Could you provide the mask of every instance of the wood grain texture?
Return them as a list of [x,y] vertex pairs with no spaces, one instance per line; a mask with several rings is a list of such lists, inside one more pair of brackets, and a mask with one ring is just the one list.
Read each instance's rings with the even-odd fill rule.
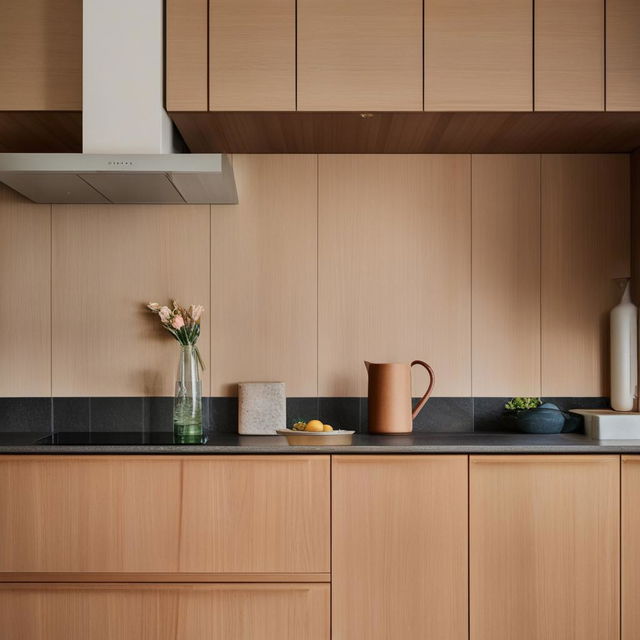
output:
[[[173,396],[178,355],[177,343],[160,325],[157,317],[144,309],[147,301],[166,303],[173,298],[184,304],[203,304],[206,308],[199,347],[206,362],[210,363],[209,338],[210,317],[209,256],[210,211],[208,205],[53,205],[53,258],[52,262],[53,318],[53,396]],[[203,372],[203,390],[208,388],[209,372],[209,368]]]
[[541,396],[540,359],[540,157],[536,155],[473,155],[472,160],[472,389],[474,396]]
[[421,111],[423,107],[423,63],[422,2],[418,0],[297,0],[297,109],[303,111]]
[[0,587],[0,624],[7,638],[35,640],[137,640],[143,639],[164,640],[273,640],[329,640],[329,586],[313,584],[279,585],[72,585],[68,584],[54,585],[32,584]]
[[[470,396],[470,252],[470,156],[334,156],[319,157],[319,232],[318,315],[319,321],[318,364],[319,396],[364,396],[368,386],[364,362],[409,362],[417,358],[428,362],[436,371],[435,396]],[[413,377],[413,396],[421,396],[427,386],[427,374],[417,370]]]
[[606,0],[606,110],[611,111],[640,111],[640,4],[635,0]]
[[209,79],[208,58],[209,41],[208,24],[208,0],[166,0],[165,37],[166,108],[170,110],[185,111],[207,111]]
[[569,153],[631,152],[640,146],[640,113],[546,113],[542,112],[500,113],[375,113],[372,119],[362,119],[358,113],[334,113],[212,112],[210,113],[171,113],[172,117],[192,152],[271,153]]
[[0,23],[0,111],[29,111],[33,110],[76,111],[82,109],[82,0],[5,0],[2,4],[2,19]]
[[296,0],[210,0],[210,110],[296,111]]
[[470,595],[471,637],[475,640],[539,640],[543,638],[573,638],[583,640],[599,640],[619,637],[620,513],[618,456],[470,456]]
[[336,640],[350,640],[354,638],[408,640],[419,638],[440,638],[450,640],[465,640],[468,636],[467,494],[467,456],[368,456],[333,456],[333,514],[332,637]]
[[211,266],[213,343],[212,396],[235,395],[239,381],[285,381],[288,396],[315,396],[317,389],[316,247],[317,205],[317,160],[315,156],[266,156],[235,156],[234,167],[240,204],[212,206]]
[[604,111],[604,95],[605,17],[604,0],[535,0],[534,26],[535,111]]
[[240,573],[192,572],[179,571],[167,573],[155,572],[136,573],[126,572],[30,572],[26,573],[6,572],[0,573],[0,583],[29,582],[58,583],[205,583],[328,583],[332,580],[329,572],[315,573],[264,573]]
[[51,251],[50,243],[51,207],[30,202],[4,185],[0,185],[0,297],[6,306],[4,313],[0,314],[0,396],[11,397],[28,396],[49,396],[51,392],[51,299],[50,265]]
[[41,573],[132,574],[241,574],[238,579],[247,578],[247,574],[288,573],[327,573],[329,569],[329,456],[286,456],[146,457],[0,456],[0,506],[5,517],[0,521],[0,534],[5,542],[0,550],[0,571],[4,573]]
[[57,152],[82,153],[82,113],[70,111],[63,112],[47,111],[0,111],[0,153],[52,153]]
[[630,155],[631,195],[631,271],[630,269],[631,276],[632,296],[636,305],[640,303],[640,150]]
[[424,13],[425,52],[424,107],[428,111],[531,111],[533,107],[532,81],[533,67],[533,27],[532,0],[425,0]]
[[542,394],[558,396],[608,396],[609,377],[608,336],[608,312],[619,301],[620,293],[613,278],[626,277],[630,274],[629,209],[629,159],[627,155],[553,156],[544,155],[542,162]]
[[622,456],[621,472],[622,476],[621,481],[622,494],[621,501],[622,516],[621,528],[622,616],[621,621],[622,627],[621,640],[633,640],[640,636],[640,611],[637,605],[640,588],[640,549],[639,545],[640,535],[640,514],[637,506],[640,499],[640,456]]

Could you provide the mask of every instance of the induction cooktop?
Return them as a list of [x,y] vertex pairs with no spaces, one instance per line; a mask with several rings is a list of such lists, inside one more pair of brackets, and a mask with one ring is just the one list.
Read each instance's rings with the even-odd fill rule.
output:
[[39,440],[37,444],[48,445],[87,446],[91,445],[112,446],[159,445],[198,445],[205,444],[208,439],[206,435],[195,438],[191,437],[177,437],[171,432],[128,432],[61,432],[49,435]]

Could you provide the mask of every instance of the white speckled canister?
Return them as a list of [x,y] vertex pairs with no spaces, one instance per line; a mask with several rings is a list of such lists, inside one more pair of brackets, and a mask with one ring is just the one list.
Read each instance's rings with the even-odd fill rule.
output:
[[238,432],[242,435],[275,435],[277,429],[286,429],[286,395],[284,382],[243,382],[238,384]]

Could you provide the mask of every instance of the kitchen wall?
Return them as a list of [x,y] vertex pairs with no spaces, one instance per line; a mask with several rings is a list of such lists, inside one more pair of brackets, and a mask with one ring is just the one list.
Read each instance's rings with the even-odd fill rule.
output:
[[[142,305],[146,300],[205,304],[207,311],[200,345],[208,366],[204,376],[204,391],[214,397],[233,396],[240,380],[285,380],[289,397],[326,398],[357,398],[367,395],[364,361],[428,360],[437,372],[435,395],[446,399],[522,395],[606,397],[607,393],[607,312],[619,296],[612,278],[630,275],[630,161],[625,155],[255,155],[233,157],[241,204],[234,206],[36,205],[5,188],[0,191],[0,397],[112,398],[172,396],[177,349]],[[413,394],[420,395],[426,380],[416,371]]]

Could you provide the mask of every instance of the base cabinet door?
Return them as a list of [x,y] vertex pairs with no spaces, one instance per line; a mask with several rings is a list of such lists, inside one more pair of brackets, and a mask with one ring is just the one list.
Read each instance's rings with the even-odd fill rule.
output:
[[332,520],[332,640],[416,640],[421,638],[439,640],[466,640],[468,631],[467,514],[467,456],[384,455],[380,456],[334,456],[332,460],[333,515]]
[[637,640],[640,636],[640,455],[633,456],[623,456],[621,470],[622,502],[621,506],[622,520],[621,547],[622,593],[622,640]]
[[302,640],[330,640],[329,584],[264,585],[248,584],[224,585],[184,585],[8,584],[0,587],[0,636],[14,640]]
[[620,514],[620,461],[618,456],[470,456],[470,618],[471,640],[615,640],[619,638]]

